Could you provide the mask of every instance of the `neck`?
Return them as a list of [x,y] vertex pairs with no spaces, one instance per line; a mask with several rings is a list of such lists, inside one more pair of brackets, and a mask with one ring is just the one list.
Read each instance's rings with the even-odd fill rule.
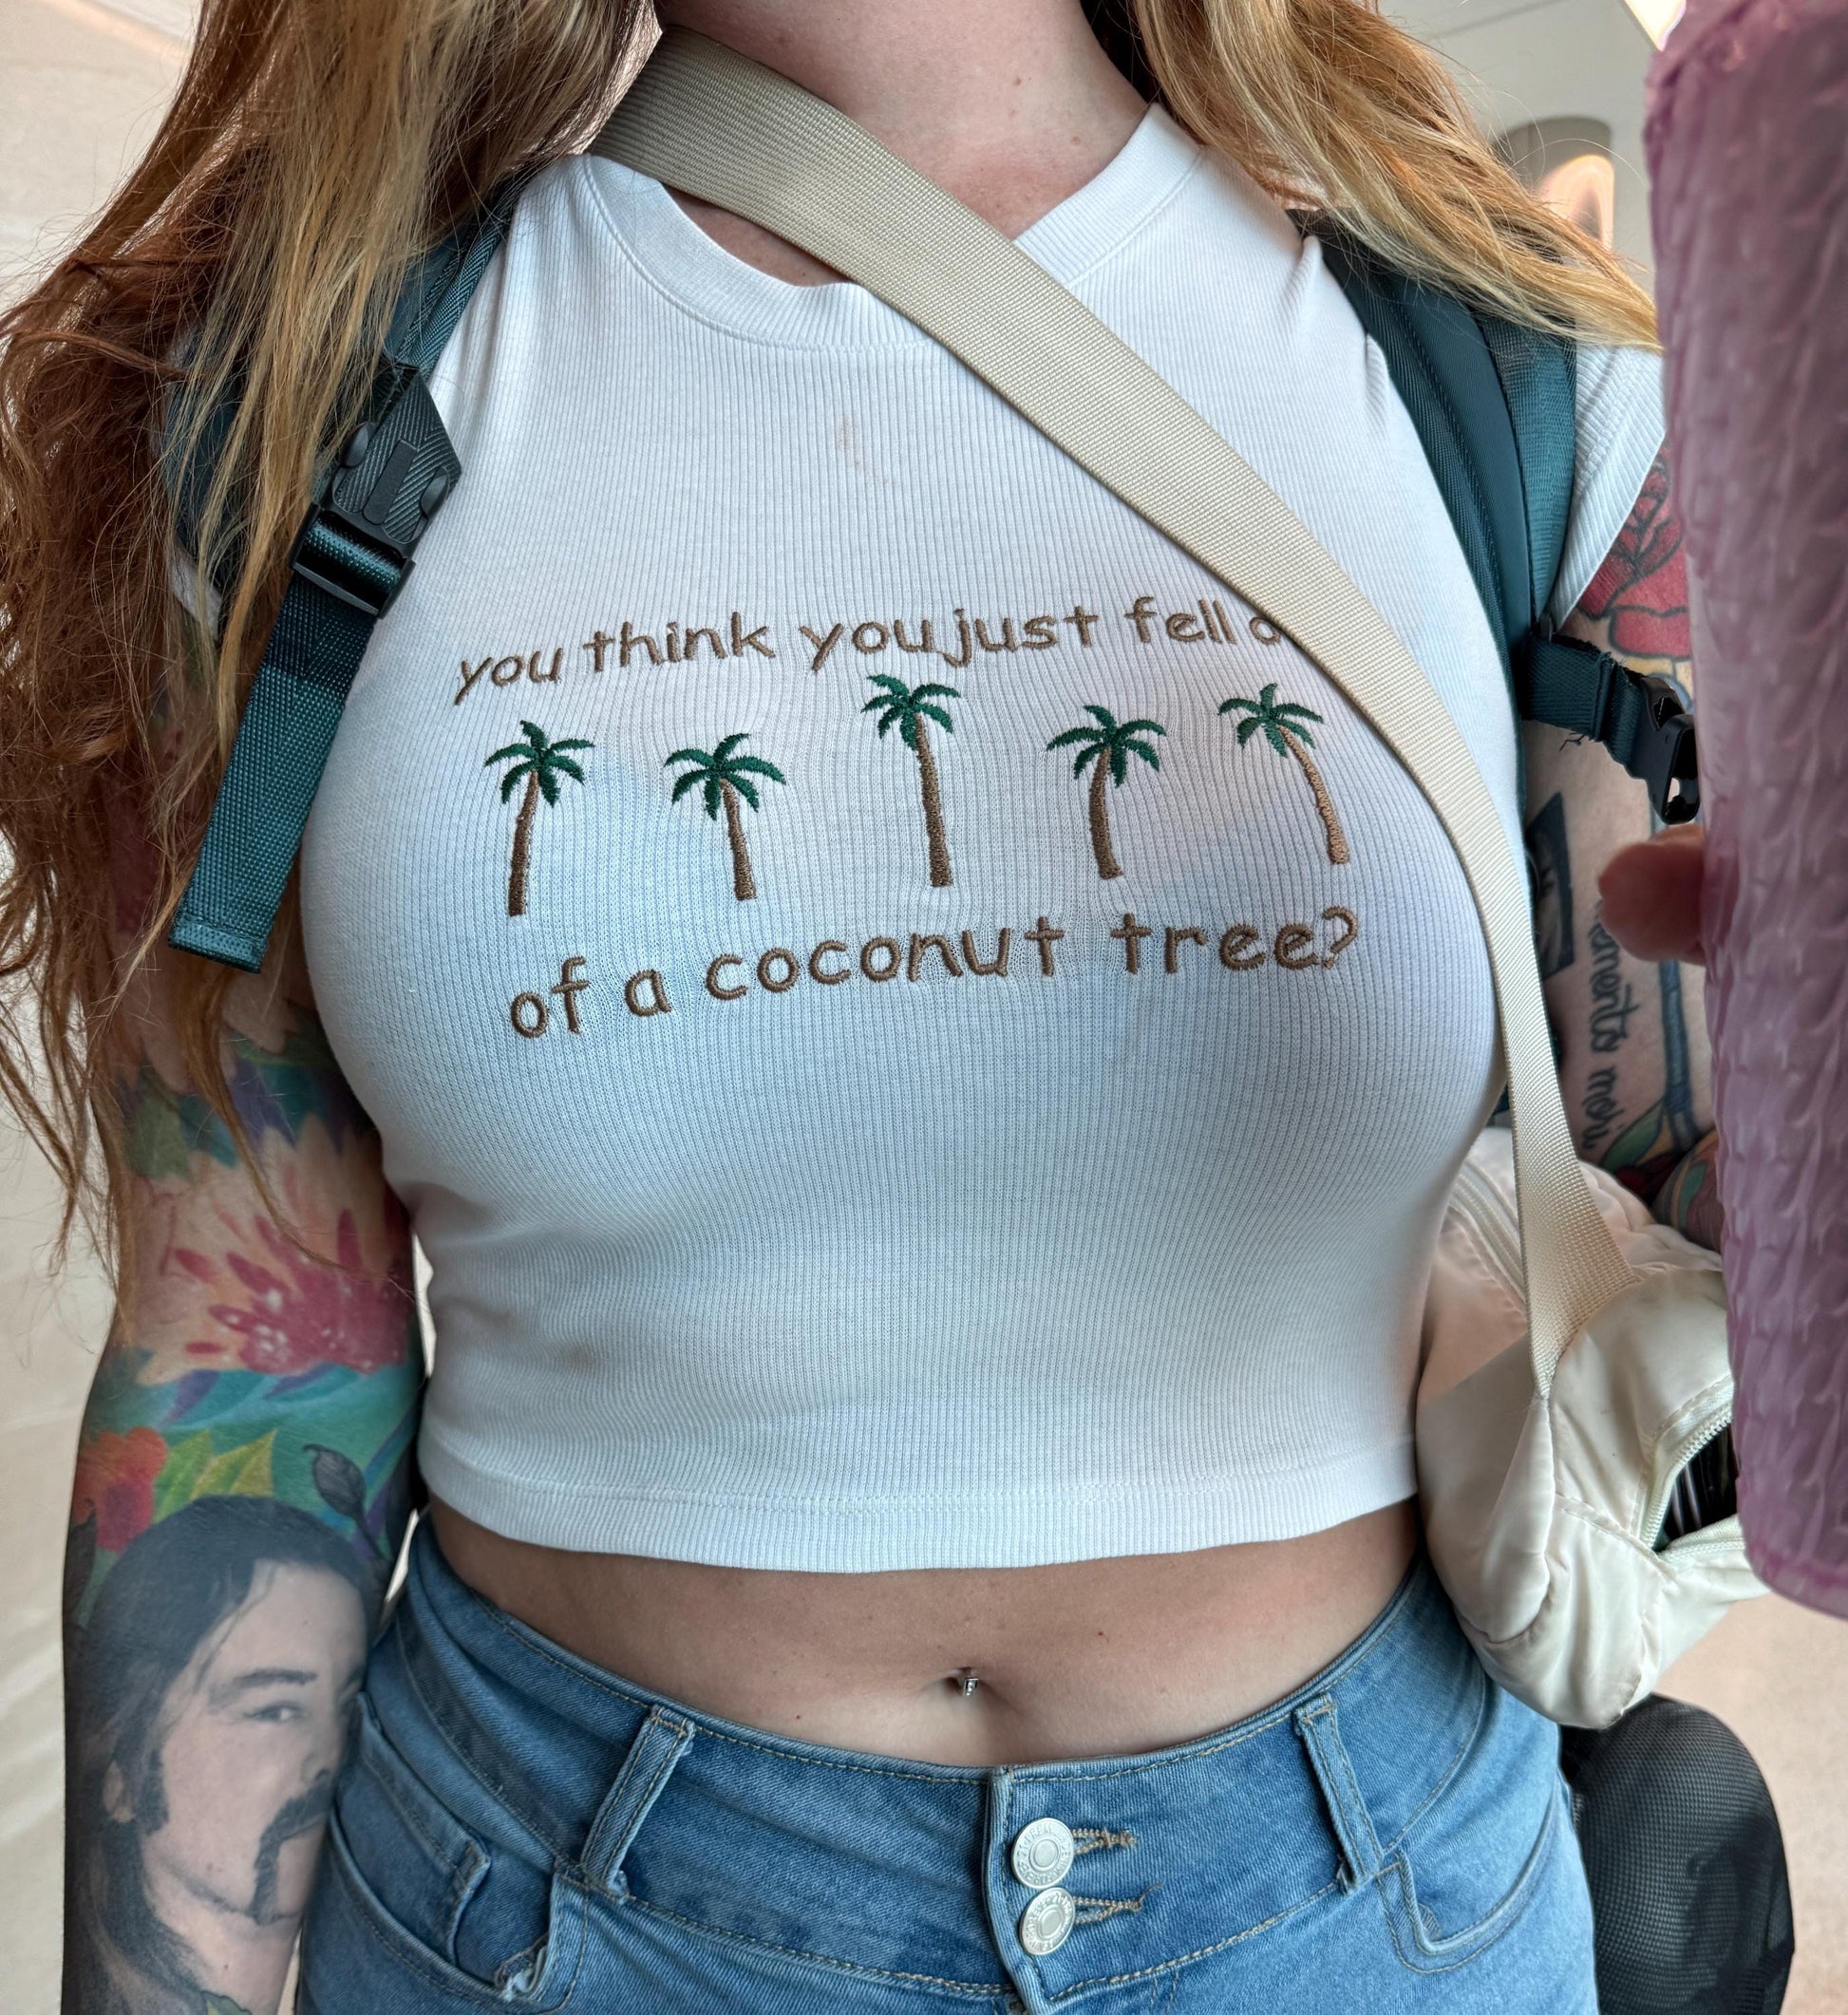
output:
[[1011,237],[1096,175],[1125,142],[1146,107],[1092,36],[1078,0],[659,0],[661,22],[691,28],[776,69],[841,110],[896,154]]

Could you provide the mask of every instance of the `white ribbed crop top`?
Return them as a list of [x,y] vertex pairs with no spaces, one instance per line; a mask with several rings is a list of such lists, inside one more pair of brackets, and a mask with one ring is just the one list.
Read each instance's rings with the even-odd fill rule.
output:
[[[430,1260],[438,1353],[420,1443],[431,1488],[475,1520],[535,1543],[765,1568],[842,1571],[1029,1564],[1301,1535],[1408,1496],[1420,1300],[1447,1185],[1494,1100],[1492,989],[1475,909],[1436,816],[1381,743],[1310,664],[903,320],[856,286],[790,287],[731,258],[656,185],[607,160],[570,158],[537,178],[432,382],[465,472],[361,668],[316,804],[302,864],[307,949],[320,1011]],[[1275,206],[1152,110],[1121,155],[1022,240],[1221,429],[1332,549],[1406,639],[1455,713],[1518,838],[1510,706],[1482,612],[1410,422],[1336,284]],[[1630,509],[1662,434],[1654,361],[1591,351],[1580,367],[1580,474],[1561,605],[1583,590]]]

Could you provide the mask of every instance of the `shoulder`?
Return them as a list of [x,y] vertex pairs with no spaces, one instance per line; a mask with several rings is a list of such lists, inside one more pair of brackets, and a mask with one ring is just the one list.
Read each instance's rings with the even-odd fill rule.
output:
[[1655,352],[1634,348],[1579,346],[1576,356],[1576,461],[1568,530],[1549,613],[1559,623],[1577,605],[1631,517],[1663,446],[1665,433],[1661,359]]

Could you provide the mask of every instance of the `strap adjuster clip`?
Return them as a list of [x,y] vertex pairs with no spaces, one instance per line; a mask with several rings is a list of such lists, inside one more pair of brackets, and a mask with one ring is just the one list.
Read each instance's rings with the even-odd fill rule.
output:
[[291,572],[323,593],[376,621],[389,610],[415,566],[407,551],[362,527],[324,499],[313,502],[296,536],[287,561]]
[[1695,719],[1674,684],[1661,675],[1638,673],[1624,667],[1624,675],[1636,690],[1643,710],[1626,769],[1647,784],[1652,807],[1666,825],[1684,823],[1697,817],[1700,807]]

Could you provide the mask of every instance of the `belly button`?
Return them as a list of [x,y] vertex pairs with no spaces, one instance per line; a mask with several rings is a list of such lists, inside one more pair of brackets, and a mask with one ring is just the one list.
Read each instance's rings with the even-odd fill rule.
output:
[[952,1677],[950,1683],[960,1687],[962,1698],[968,1699],[973,1696],[979,1683],[978,1677],[973,1668],[958,1668],[956,1674]]

